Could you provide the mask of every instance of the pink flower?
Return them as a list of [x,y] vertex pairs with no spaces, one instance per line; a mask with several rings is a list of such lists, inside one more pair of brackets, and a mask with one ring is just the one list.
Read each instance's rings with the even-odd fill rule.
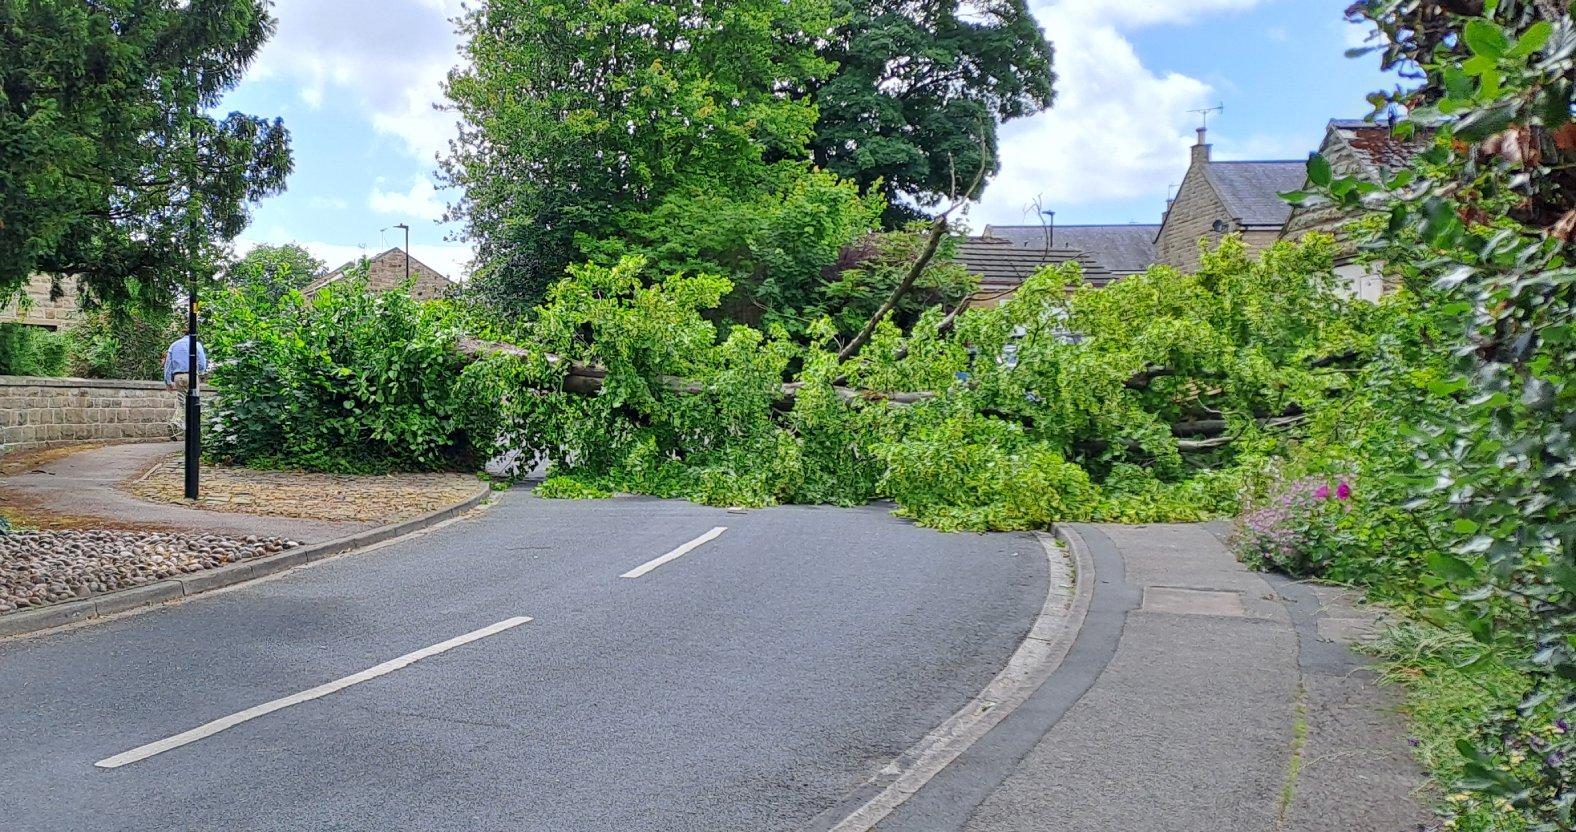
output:
[[1314,496],[1318,499],[1322,500],[1330,498],[1331,490],[1327,484],[1323,484],[1318,487],[1314,493]]
[[1335,492],[1337,499],[1344,501],[1351,498],[1352,491],[1350,486],[1346,481],[1341,481],[1338,486]]

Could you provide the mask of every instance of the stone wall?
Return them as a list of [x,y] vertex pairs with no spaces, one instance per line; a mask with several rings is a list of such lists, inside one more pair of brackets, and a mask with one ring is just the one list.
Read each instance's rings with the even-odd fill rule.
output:
[[64,293],[59,300],[50,300],[51,279],[44,275],[34,275],[23,291],[24,298],[13,300],[0,309],[0,323],[19,323],[56,329],[64,328],[76,322],[80,316],[77,298],[77,288],[74,278],[63,278],[61,287]]
[[[368,262],[367,283],[370,290],[376,292],[386,291],[402,286],[405,280],[405,253],[397,250]],[[416,259],[410,258],[410,277],[414,280],[408,294],[416,300],[425,301],[444,296],[454,285],[451,281]]]
[[1190,167],[1168,211],[1157,239],[1157,254],[1159,262],[1189,272],[1196,270],[1200,262],[1199,239],[1208,239],[1211,246],[1217,245],[1223,235],[1213,230],[1214,222],[1224,220],[1235,230],[1235,225],[1203,171],[1208,157],[1202,160],[1195,154],[1194,164]]
[[165,440],[178,436],[183,409],[180,394],[165,389],[162,382],[142,381],[0,376],[0,454],[20,449],[49,447],[82,441]]
[[[406,279],[406,255],[401,249],[395,248],[384,252],[366,261],[365,279],[368,290],[374,293],[386,291],[403,286]],[[408,294],[417,301],[426,301],[447,296],[458,286],[454,282],[412,257],[409,264],[409,277],[413,281]],[[310,297],[326,286],[342,279],[357,266],[359,262],[351,262],[316,280],[302,290],[304,294]]]
[[[1201,264],[1200,240],[1207,241],[1210,248],[1215,248],[1226,234],[1238,233],[1251,256],[1276,243],[1281,234],[1282,226],[1244,225],[1233,216],[1206,172],[1211,163],[1211,146],[1204,143],[1201,129],[1199,143],[1192,147],[1190,166],[1174,199],[1168,207],[1156,241],[1158,263],[1175,267],[1184,272],[1195,272]],[[1216,223],[1223,223],[1224,232],[1215,230]]]

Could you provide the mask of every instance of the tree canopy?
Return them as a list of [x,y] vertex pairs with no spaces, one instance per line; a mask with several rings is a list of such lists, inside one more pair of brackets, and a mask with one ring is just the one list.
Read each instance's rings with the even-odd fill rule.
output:
[[281,190],[292,163],[283,123],[235,112],[221,119],[206,114],[237,81],[275,27],[264,0],[111,0],[91,3],[10,0],[0,4],[0,297],[17,289],[35,272],[77,275],[88,296],[111,303],[125,298],[128,278],[154,289],[165,289],[183,278],[189,264],[189,220],[202,229],[203,258],[215,256],[215,244],[234,238],[248,222],[247,203]]
[[942,201],[963,182],[998,172],[997,129],[1000,122],[1031,115],[1051,105],[1053,94],[1052,49],[1024,0],[879,0],[875,3],[840,0],[840,23],[820,55],[838,65],[838,70],[815,90],[819,114],[813,146],[816,163],[867,190],[878,186],[887,200],[886,225],[894,228]]
[[832,69],[814,50],[814,43],[832,24],[827,0],[698,0],[692,1],[604,0],[567,4],[537,0],[486,0],[460,18],[468,63],[451,74],[446,89],[462,119],[460,136],[443,166],[447,182],[465,189],[457,210],[477,248],[477,287],[495,300],[517,308],[532,305],[582,252],[575,236],[612,237],[625,214],[651,210],[672,193],[749,194],[771,183],[775,161],[801,159],[816,118],[812,100],[788,94]]
[[302,289],[323,271],[326,264],[297,243],[277,245],[259,245],[250,250],[246,255],[227,264],[220,276],[224,282],[239,287],[258,289],[261,297],[275,303],[291,290]]

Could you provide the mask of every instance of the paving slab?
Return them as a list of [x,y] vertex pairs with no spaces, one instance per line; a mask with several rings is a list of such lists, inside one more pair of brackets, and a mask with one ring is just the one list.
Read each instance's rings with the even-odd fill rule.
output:
[[[1074,526],[1095,557],[1093,613],[1073,650],[1084,658],[1064,666],[1020,709],[877,827],[881,832],[1041,832],[1048,830],[1207,832],[1295,832],[1418,829],[1430,816],[1418,791],[1424,774],[1409,754],[1396,692],[1378,687],[1375,675],[1349,645],[1375,629],[1379,613],[1346,594],[1246,570],[1229,554],[1218,528],[1207,525]],[[1100,659],[1099,643],[1114,643],[1102,667],[1087,666]],[[1084,688],[1059,677],[1098,675]]]

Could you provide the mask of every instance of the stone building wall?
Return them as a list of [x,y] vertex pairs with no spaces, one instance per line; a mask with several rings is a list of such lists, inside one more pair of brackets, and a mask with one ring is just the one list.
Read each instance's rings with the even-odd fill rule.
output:
[[[384,252],[366,261],[365,279],[368,290],[375,293],[386,291],[400,287],[406,279],[406,263],[404,251],[396,248]],[[409,269],[413,284],[409,292],[410,296],[418,301],[427,301],[448,295],[458,285],[412,256]],[[353,261],[316,280],[303,289],[303,294],[311,296],[324,287],[342,279],[357,266]]]
[[[405,257],[403,251],[395,251],[368,262],[367,285],[374,292],[386,291],[400,286],[405,281]],[[414,300],[424,301],[441,297],[455,284],[415,258],[410,259],[410,275],[415,281],[409,293]]]
[[[1342,227],[1354,216],[1332,203],[1326,203],[1307,207],[1300,206],[1294,207],[1282,235],[1285,239],[1294,240],[1310,232],[1322,232],[1334,235],[1341,244],[1338,258],[1342,261],[1349,260],[1355,247],[1343,238]],[[1318,151],[1331,165],[1332,173],[1335,177],[1366,176],[1363,161],[1350,144],[1341,141],[1332,129],[1327,134]]]
[[1167,214],[1166,219],[1157,239],[1157,254],[1159,263],[1173,266],[1185,272],[1195,271],[1200,262],[1199,239],[1208,239],[1212,247],[1223,236],[1212,229],[1217,220],[1232,222],[1227,210],[1207,178],[1203,166],[1195,154],[1195,161],[1187,173]]
[[24,289],[24,297],[31,303],[24,303],[22,298],[13,300],[0,309],[0,323],[19,323],[56,329],[68,327],[78,321],[80,317],[75,279],[67,277],[62,280],[63,296],[58,300],[50,300],[51,279],[44,275],[35,275]]
[[126,440],[165,440],[178,436],[182,414],[181,394],[166,390],[162,382],[142,381],[0,376],[0,454],[22,449],[49,447],[83,441]]

